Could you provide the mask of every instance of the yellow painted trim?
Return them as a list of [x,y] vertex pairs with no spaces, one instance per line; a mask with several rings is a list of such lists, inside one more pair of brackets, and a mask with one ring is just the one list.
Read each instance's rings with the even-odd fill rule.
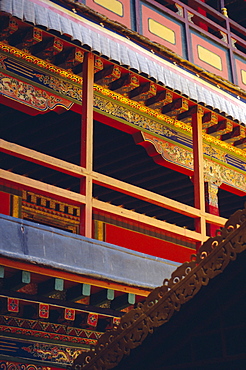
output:
[[13,195],[12,196],[12,216],[18,218],[22,217],[21,216],[21,198],[19,196]]
[[[157,111],[132,100],[128,99],[128,98],[106,88],[98,85],[94,84],[94,89],[95,95],[101,94],[110,99],[115,101],[126,105],[133,109],[136,109],[140,114],[142,113],[154,118],[155,119],[159,120],[168,125],[174,126],[182,130],[188,132],[190,136],[192,134],[192,130],[191,126],[181,121],[176,120]],[[209,143],[213,143],[213,145],[217,145],[219,147],[237,155],[243,158],[246,158],[246,154],[244,150],[233,146],[232,145],[220,140],[217,138],[203,132],[203,139]],[[151,135],[158,136],[153,132],[152,132]],[[224,96],[223,91],[221,92]]]
[[95,220],[95,238],[100,241],[105,241],[105,233],[104,222],[99,220]]
[[123,4],[118,0],[94,0],[94,4],[95,3],[118,15],[122,17],[123,15]]
[[176,43],[176,36],[174,31],[160,23],[151,18],[149,18],[148,21],[148,27],[150,32],[159,37],[170,43],[175,45]]
[[246,86],[246,70],[241,69],[241,73],[243,85],[244,83]]
[[220,56],[207,49],[200,45],[197,46],[198,55],[199,59],[208,64],[221,71],[222,71],[222,61]]

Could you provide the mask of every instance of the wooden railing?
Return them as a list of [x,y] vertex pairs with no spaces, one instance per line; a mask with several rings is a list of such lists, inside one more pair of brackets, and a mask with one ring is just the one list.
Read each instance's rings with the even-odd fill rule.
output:
[[[72,0],[59,0],[57,3],[66,4],[70,10],[74,6],[78,6],[78,14],[83,16],[84,12],[84,5],[90,6],[90,12],[96,11],[95,15],[99,23],[103,25],[107,23],[107,19],[121,23],[125,26],[150,39],[150,41],[156,42],[169,48],[184,59],[220,76],[245,89],[245,81],[246,77],[241,76],[241,70],[246,71],[246,65],[245,61],[246,51],[246,29],[231,19],[226,14],[226,10],[222,13],[208,5],[204,2],[196,0],[189,1],[189,6],[185,4],[182,0],[131,0],[125,3],[118,1],[122,6],[122,15],[116,15],[105,0],[103,3],[89,0],[80,0],[76,3]],[[194,53],[195,48],[192,39],[195,33],[204,44],[209,43],[217,58],[224,58],[221,69],[211,68],[208,62],[204,64]],[[178,47],[175,41],[165,43],[165,35],[163,38],[161,30],[158,37],[150,31],[147,24],[152,16],[156,19],[156,24],[160,22],[160,29],[166,27],[182,45]],[[171,26],[166,26],[166,22],[172,22]],[[109,28],[112,28],[112,22],[109,22]],[[117,25],[117,32],[121,28]],[[84,4],[79,8],[80,4]],[[101,19],[99,14],[102,14]],[[93,14],[91,14],[93,20]]]
[[[84,168],[30,149],[0,139],[0,151],[55,170],[79,178],[83,178],[95,184],[100,184],[100,185],[148,202],[190,217],[198,220],[202,218],[208,223],[214,224],[221,226],[225,223],[225,219],[221,217],[207,213],[203,213],[198,209],[157,194],[147,190],[140,188],[93,171],[89,172]],[[95,199],[93,199],[90,205],[91,209],[95,209],[115,215],[121,216],[129,220],[136,221],[143,224],[152,226],[165,231],[171,232],[185,238],[190,239],[196,242],[203,242],[205,238],[201,233],[187,229],[126,209]],[[4,170],[0,169],[0,178],[5,182],[12,184],[16,184],[20,187],[33,190],[52,197],[64,200],[69,203],[79,205],[86,205],[87,200],[85,195],[64,189],[36,180]]]
[[[165,1],[169,4],[168,7],[161,4],[161,1],[151,0],[135,0],[136,14],[139,14],[140,2],[150,4],[158,10],[162,11],[183,22],[185,26],[185,36],[187,41],[189,37],[187,33],[191,30],[195,29],[217,42],[223,45],[227,44],[227,47],[245,57],[246,51],[245,40],[246,42],[246,29],[228,17],[208,5],[207,4],[197,0],[190,2],[190,7],[181,1],[177,0],[171,0]],[[238,46],[244,51],[235,48]],[[136,27],[139,27],[138,23]],[[137,31],[141,31],[138,28]]]
[[[130,356],[130,351],[142,344],[142,343],[149,334],[153,334],[154,330],[169,321],[175,312],[179,311],[185,303],[189,301],[212,279],[223,272],[229,263],[231,263],[236,259],[238,254],[245,251],[246,245],[245,241],[246,231],[246,209],[235,212],[221,229],[221,234],[216,237],[208,239],[202,246],[198,254],[193,255],[190,262],[186,262],[177,268],[172,274],[171,279],[165,279],[162,286],[157,288],[151,292],[145,301],[123,316],[119,326],[105,333],[99,340],[96,347],[89,351],[81,354],[76,358],[69,370],[111,369],[115,367],[126,355]],[[136,367],[136,360],[134,364]]]
[[[237,73],[235,63],[235,58],[237,55],[245,58],[246,54],[246,29],[241,26],[231,19],[208,5],[200,1],[194,0],[188,6],[181,1],[167,0],[168,7],[160,4],[161,2],[153,0],[135,0],[135,13],[139,15],[140,3],[145,3],[151,5],[157,10],[169,15],[183,24],[182,38],[185,40],[186,46],[186,59],[193,62],[193,56],[191,44],[191,32],[196,31],[204,36],[207,40],[209,42],[213,41],[227,49],[228,53],[228,70],[231,70],[231,82],[238,84]],[[136,27],[136,31],[141,33],[140,20],[137,18]]]

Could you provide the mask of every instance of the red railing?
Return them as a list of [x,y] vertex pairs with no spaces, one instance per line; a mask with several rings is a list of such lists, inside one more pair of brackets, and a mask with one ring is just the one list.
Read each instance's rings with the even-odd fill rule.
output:
[[[201,0],[118,0],[122,7],[119,13],[107,1],[101,2],[94,0],[77,0],[76,4],[84,4],[97,12],[97,14],[101,14],[112,20],[122,24],[155,42],[162,44],[183,58],[207,70],[224,78],[245,89],[245,76],[243,80],[241,74],[241,70],[246,70],[246,29],[235,21],[226,16],[226,9],[224,8],[223,14]],[[174,29],[170,29],[176,34],[178,32],[177,37],[181,39],[182,47],[168,43],[165,45],[165,38],[160,37],[156,42],[156,36],[147,31],[146,20],[146,12],[143,17],[142,10],[142,6],[150,7],[150,14],[156,13],[157,18],[163,17],[164,27],[165,25],[165,18],[173,21]],[[211,68],[208,63],[201,63],[194,55],[194,46],[192,42],[194,34],[200,36],[204,43],[209,42],[211,45],[211,55],[214,53],[223,58],[221,69]],[[66,7],[71,10],[75,3],[70,0],[51,0]],[[84,15],[84,8],[82,7],[78,14]],[[178,31],[175,23],[181,26]],[[221,6],[224,4],[223,0],[220,1]],[[220,48],[222,51],[222,55],[220,55]]]
[[[186,59],[192,62],[192,54],[190,38],[191,32],[195,30],[200,33],[208,39],[215,42],[228,50],[229,67],[232,75],[231,79],[233,83],[237,84],[235,64],[235,56],[237,55],[246,58],[246,29],[236,22],[205,3],[195,0],[189,1],[189,6],[181,1],[167,0],[163,1],[149,0],[133,0],[135,4],[135,11],[137,19],[141,4],[147,4],[155,8],[158,12],[162,12],[183,23],[183,37],[186,42]],[[136,31],[141,33],[140,19],[136,20]]]

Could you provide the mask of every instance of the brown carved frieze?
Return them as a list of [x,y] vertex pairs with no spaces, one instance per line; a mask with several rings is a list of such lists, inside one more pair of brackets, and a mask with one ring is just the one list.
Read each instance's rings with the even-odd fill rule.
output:
[[117,328],[106,333],[99,339],[94,351],[90,351],[86,353],[79,355],[72,365],[72,369],[91,369],[104,370],[113,368],[121,361],[124,356],[129,354],[132,349],[140,345],[147,336],[153,332],[154,328],[158,327],[169,321],[175,311],[179,311],[182,305],[194,297],[202,287],[207,285],[211,279],[222,273],[228,264],[237,258],[237,254],[243,252],[246,248],[246,208],[234,213],[220,230],[218,230],[216,236],[208,239],[201,247],[197,255],[192,255],[190,261],[183,264],[174,271],[169,280],[165,279],[162,286],[155,289],[149,295],[144,303],[140,303],[137,307],[122,317],[120,324]]

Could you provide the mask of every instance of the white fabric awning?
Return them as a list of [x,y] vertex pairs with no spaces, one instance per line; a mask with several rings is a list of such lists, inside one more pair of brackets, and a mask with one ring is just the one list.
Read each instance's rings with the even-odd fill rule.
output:
[[0,10],[10,14],[22,20],[27,21],[35,25],[47,27],[47,29],[56,30],[62,34],[66,34],[72,37],[72,39],[80,41],[81,45],[86,45],[93,51],[112,60],[122,65],[135,70],[139,73],[143,73],[147,76],[161,83],[165,86],[197,102],[215,109],[229,117],[242,123],[246,123],[246,117],[245,102],[241,101],[235,97],[213,85],[199,78],[195,75],[155,55],[122,36],[119,35],[83,18],[64,8],[47,0],[0,0]]

